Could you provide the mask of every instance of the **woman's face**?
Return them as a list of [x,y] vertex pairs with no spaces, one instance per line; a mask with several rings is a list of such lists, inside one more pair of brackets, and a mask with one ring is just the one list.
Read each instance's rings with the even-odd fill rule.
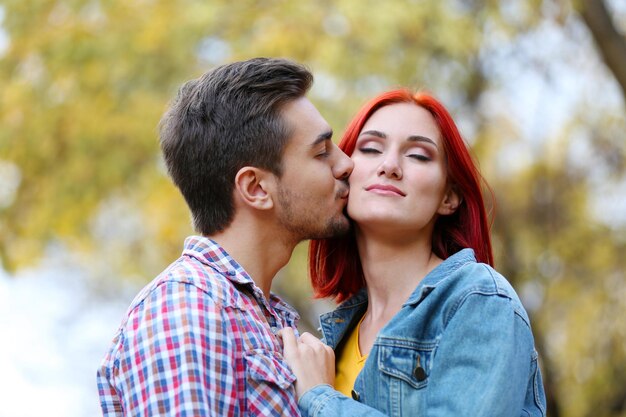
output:
[[354,168],[349,180],[350,186],[348,213],[361,230],[371,229],[399,236],[403,234],[431,233],[438,214],[451,214],[458,203],[456,195],[448,190],[443,147],[439,130],[432,115],[426,110],[412,103],[397,103],[380,108],[368,119],[360,133],[352,157]]

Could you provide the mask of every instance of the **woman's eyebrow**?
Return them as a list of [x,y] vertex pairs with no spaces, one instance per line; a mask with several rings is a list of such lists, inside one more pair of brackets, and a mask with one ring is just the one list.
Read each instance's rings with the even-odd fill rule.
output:
[[358,136],[369,135],[385,139],[387,138],[386,134],[380,131],[376,130],[367,130],[369,131],[364,131],[359,134],[360,135]]
[[436,148],[438,149],[438,147],[435,141],[427,137],[419,135],[412,135],[407,138],[408,141],[415,142],[425,142],[431,144]]
[[[427,137],[419,135],[412,135],[407,137],[407,141],[414,142],[423,142],[428,143],[432,145],[438,149],[437,143],[433,140]],[[369,130],[361,132],[359,136],[368,135],[377,137],[382,139],[386,139],[387,135],[383,132],[376,130]]]

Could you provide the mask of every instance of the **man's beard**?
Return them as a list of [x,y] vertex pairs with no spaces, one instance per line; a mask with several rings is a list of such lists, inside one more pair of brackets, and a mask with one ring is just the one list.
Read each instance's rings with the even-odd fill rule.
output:
[[[322,239],[336,237],[344,235],[350,230],[350,223],[344,210],[327,219],[326,222],[321,222],[319,216],[312,207],[305,204],[306,196],[301,194],[295,194],[280,188],[278,191],[278,203],[280,206],[280,223],[300,241],[310,239]],[[303,207],[296,207],[299,205]]]

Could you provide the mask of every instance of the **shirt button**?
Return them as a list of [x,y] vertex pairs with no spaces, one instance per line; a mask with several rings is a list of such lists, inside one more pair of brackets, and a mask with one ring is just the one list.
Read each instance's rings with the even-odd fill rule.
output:
[[356,400],[354,401],[359,401],[360,397],[360,394],[356,391],[353,389],[351,392],[352,399]]

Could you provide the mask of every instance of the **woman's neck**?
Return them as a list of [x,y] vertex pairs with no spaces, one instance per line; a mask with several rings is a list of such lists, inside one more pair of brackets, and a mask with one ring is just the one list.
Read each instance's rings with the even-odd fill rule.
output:
[[410,240],[405,239],[391,238],[387,236],[375,236],[357,229],[356,236],[358,249],[367,289],[369,301],[367,314],[371,320],[378,322],[386,322],[397,313],[424,277],[433,269],[443,261],[432,252],[431,236],[417,237]]

